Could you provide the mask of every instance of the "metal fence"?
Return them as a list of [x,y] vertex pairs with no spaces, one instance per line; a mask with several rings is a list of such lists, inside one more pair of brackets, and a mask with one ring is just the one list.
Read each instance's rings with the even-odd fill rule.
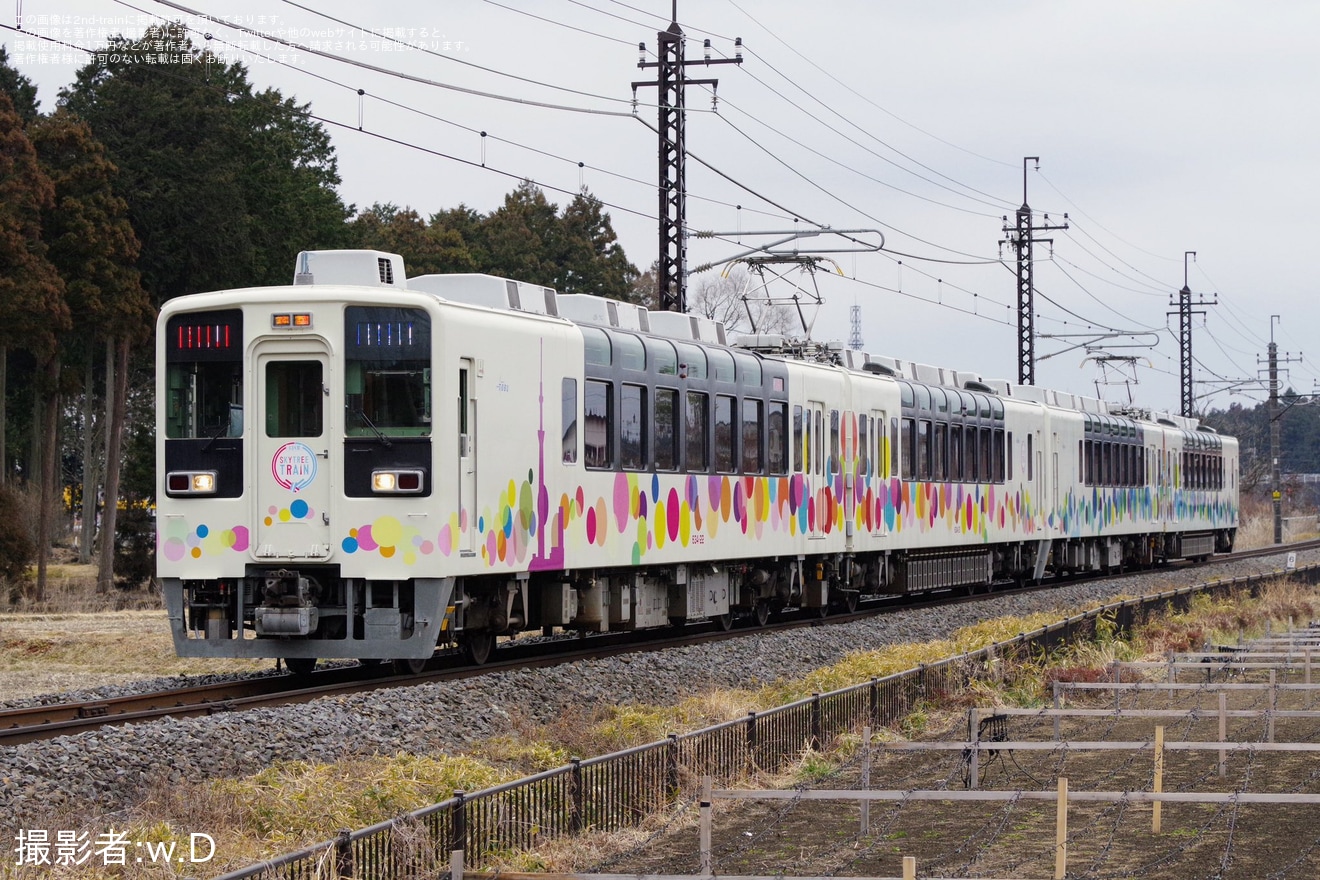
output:
[[[1282,573],[1274,572],[1193,586],[1104,606],[986,648],[771,709],[649,744],[570,764],[475,793],[458,792],[449,800],[364,829],[340,832],[338,838],[224,875],[217,880],[328,880],[332,878],[391,880],[446,874],[452,850],[463,850],[465,867],[479,870],[500,855],[534,848],[542,840],[588,830],[609,831],[627,828],[691,795],[707,775],[724,788],[759,771],[776,773],[799,760],[807,749],[826,749],[841,734],[899,723],[921,704],[959,693],[974,680],[988,676],[992,660],[1013,661],[1045,654],[1077,638],[1094,636],[1099,617],[1111,621],[1117,633],[1126,633],[1150,615],[1187,610],[1196,594],[1221,595],[1258,587]],[[1320,581],[1320,566],[1306,566],[1292,573],[1309,584]]]

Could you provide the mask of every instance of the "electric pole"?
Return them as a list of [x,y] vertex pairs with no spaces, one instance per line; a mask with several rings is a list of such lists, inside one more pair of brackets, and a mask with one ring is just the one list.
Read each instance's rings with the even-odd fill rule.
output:
[[850,310],[850,327],[849,348],[856,351],[860,351],[864,344],[862,330],[861,309],[860,305],[854,304]]
[[1027,197],[1027,161],[1034,161],[1039,169],[1039,157],[1024,157],[1023,168],[1023,203],[1016,213],[1016,225],[1010,228],[1005,215],[1003,231],[1008,238],[1000,241],[1001,248],[1006,241],[1012,245],[1017,255],[1018,325],[1018,384],[1035,385],[1034,277],[1033,246],[1036,241],[1052,244],[1052,239],[1035,239],[1034,233],[1069,229],[1068,224],[1050,225],[1046,214],[1046,225],[1033,226],[1032,214]]
[[[1180,319],[1179,328],[1181,405],[1181,415],[1189,418],[1194,416],[1194,400],[1192,366],[1192,316],[1196,314],[1205,315],[1204,310],[1193,310],[1193,305],[1203,306],[1217,305],[1217,293],[1213,302],[1207,302],[1202,295],[1198,302],[1193,303],[1187,277],[1188,256],[1196,257],[1196,251],[1185,251],[1184,256],[1184,287],[1178,292],[1177,313]],[[1169,312],[1165,315],[1172,315],[1176,312]],[[1175,305],[1171,299],[1170,306]]]
[[[1267,403],[1267,412],[1270,422],[1271,481],[1274,524],[1274,544],[1282,544],[1282,505],[1280,455],[1281,418],[1285,410],[1280,407],[1278,391],[1279,391],[1278,368],[1280,362],[1273,332],[1274,323],[1280,319],[1279,315],[1270,315],[1271,334],[1267,359],[1269,397]],[[1298,359],[1285,356],[1283,363],[1301,362],[1302,358],[1300,351]]]
[[658,48],[656,62],[647,61],[645,43],[639,43],[639,68],[657,68],[657,79],[652,82],[632,82],[635,97],[637,88],[655,86],[658,94],[659,180],[659,251],[657,285],[657,300],[662,310],[686,312],[686,263],[685,85],[709,85],[714,89],[719,84],[717,79],[688,79],[683,70],[690,64],[742,64],[742,38],[735,39],[735,57],[731,59],[712,59],[710,39],[705,40],[703,60],[685,60],[684,34],[677,21],[677,0],[673,1],[672,21],[668,28],[657,33]]

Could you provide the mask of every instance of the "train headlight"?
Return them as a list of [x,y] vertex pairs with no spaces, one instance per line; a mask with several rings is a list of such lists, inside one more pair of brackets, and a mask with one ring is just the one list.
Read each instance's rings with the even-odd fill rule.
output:
[[166,486],[168,495],[215,494],[217,485],[217,471],[180,471],[168,473]]
[[391,469],[389,470],[373,470],[372,475],[372,491],[379,494],[417,494],[422,492],[424,487],[424,472],[419,469]]

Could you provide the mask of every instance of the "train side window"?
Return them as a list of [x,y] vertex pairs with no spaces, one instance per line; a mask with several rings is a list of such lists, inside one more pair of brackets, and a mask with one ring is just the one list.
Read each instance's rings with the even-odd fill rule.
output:
[[782,475],[788,473],[787,436],[787,402],[769,402],[767,426],[767,453],[769,472],[775,475]]
[[584,381],[584,394],[583,457],[585,466],[591,468],[611,468],[613,464],[614,407],[611,383],[591,380]]
[[825,462],[825,454],[821,447],[825,441],[825,436],[824,415],[820,409],[816,409],[816,431],[812,434],[812,438],[816,441],[816,449],[812,449],[812,461],[816,466],[816,471],[813,473],[820,477],[821,467]]
[[892,417],[890,421],[890,434],[888,438],[890,453],[888,470],[885,476],[890,477],[896,474],[900,473],[899,458],[900,454],[900,438],[898,428],[898,417]]
[[994,429],[993,434],[993,450],[992,457],[993,473],[991,478],[994,482],[1002,484],[1005,480],[1005,438],[1003,429]]
[[934,424],[933,447],[932,451],[933,457],[932,477],[938,481],[944,481],[948,479],[948,442],[949,426],[941,421]]
[[1013,467],[1014,462],[1013,451],[1013,437],[1012,432],[1007,432],[1007,480],[1011,482],[1013,479],[1014,468]]
[[612,349],[609,337],[603,330],[591,327],[580,327],[584,342],[584,355],[585,363],[591,365],[608,366],[612,365]]
[[980,477],[978,466],[978,438],[976,426],[966,426],[963,428],[964,442],[963,456],[964,462],[964,479],[970,482],[977,482]]
[[647,338],[646,342],[652,366],[657,373],[663,375],[678,375],[678,359],[673,344],[667,340]]
[[1086,462],[1085,441],[1079,440],[1078,444],[1079,456],[1078,462],[1079,464],[1078,472],[1083,483],[1086,484]]
[[1033,435],[1028,433],[1026,445],[1026,455],[1027,459],[1026,464],[1026,479],[1029,483],[1034,479],[1033,442]]
[[630,470],[641,470],[646,468],[647,411],[646,400],[646,389],[641,386],[626,384],[622,386],[619,424],[620,428],[620,447],[622,468]]
[[707,393],[690,391],[686,395],[686,406],[684,426],[685,438],[686,469],[691,472],[705,472],[709,466],[709,399]]
[[835,474],[839,472],[841,467],[840,456],[841,452],[840,441],[840,416],[838,410],[830,410],[830,451],[828,473]]
[[979,438],[978,448],[980,459],[979,470],[980,480],[984,482],[991,482],[993,478],[993,471],[991,463],[992,457],[992,429],[984,427],[978,430]]
[[931,473],[931,421],[923,419],[917,422],[917,479],[922,480],[929,480]]
[[743,400],[741,450],[742,448],[742,472],[748,474],[760,474],[763,468],[761,442],[763,419],[763,401],[749,398]]
[[690,379],[706,379],[708,374],[707,365],[707,358],[704,350],[697,346],[689,343],[677,342],[675,345],[679,358],[680,375]]
[[726,395],[717,395],[715,403],[715,454],[715,470],[720,473],[734,473],[737,457],[735,428],[734,428],[736,398]]
[[654,403],[655,407],[653,423],[654,462],[657,470],[669,471],[676,470],[678,466],[678,433],[676,429],[678,414],[678,393],[676,389],[656,388],[654,394]]
[[575,463],[578,457],[577,444],[577,380],[573,378],[563,378],[562,383],[562,406],[561,413],[562,461],[567,464]]
[[760,388],[762,384],[762,370],[760,361],[752,355],[743,353],[735,353],[734,358],[737,366],[738,382],[743,385]]
[[289,361],[270,361],[266,368],[266,432],[268,437],[319,437],[322,433],[323,374],[321,361]]
[[952,424],[949,429],[949,479],[956,482],[966,480],[966,473],[963,446],[963,427],[957,424]]
[[796,404],[793,408],[793,468],[795,473],[804,473],[804,451],[806,447],[804,439],[803,408]]
[[858,420],[858,466],[857,470],[858,474],[864,477],[868,475],[870,463],[870,450],[868,444],[869,437],[868,424],[870,418],[866,415],[859,415]]
[[733,384],[735,381],[735,373],[733,357],[731,353],[722,349],[709,349],[708,354],[712,377],[717,381]]
[[645,349],[640,338],[627,334],[617,334],[614,338],[619,354],[619,364],[624,369],[636,371],[645,371],[647,362]]
[[914,478],[914,460],[913,453],[916,443],[916,434],[915,419],[906,418],[902,419],[901,449],[901,466],[900,473],[903,480],[910,480]]

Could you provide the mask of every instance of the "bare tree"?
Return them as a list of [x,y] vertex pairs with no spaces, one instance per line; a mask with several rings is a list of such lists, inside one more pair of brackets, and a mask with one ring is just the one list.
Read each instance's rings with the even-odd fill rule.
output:
[[689,293],[688,310],[724,323],[727,331],[735,333],[789,334],[800,327],[797,316],[791,308],[769,302],[764,291],[751,292],[757,285],[744,269],[734,269],[727,276],[717,275],[703,276]]

